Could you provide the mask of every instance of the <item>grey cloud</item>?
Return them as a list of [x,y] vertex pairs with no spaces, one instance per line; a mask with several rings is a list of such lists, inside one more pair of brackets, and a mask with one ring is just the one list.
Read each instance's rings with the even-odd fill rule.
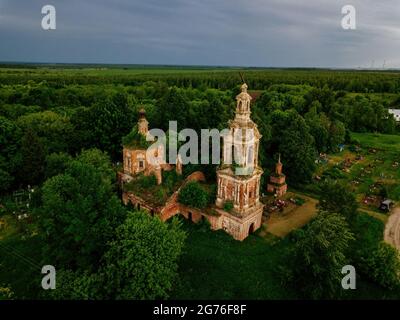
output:
[[[377,65],[385,60],[390,67],[400,67],[400,59],[396,57],[400,47],[400,6],[397,0],[349,0],[201,0],[84,0],[0,0],[0,60],[4,61],[122,63],[232,65],[288,67],[303,66],[332,67],[349,67],[368,66],[373,59]],[[43,31],[40,27],[41,7],[49,2],[57,8],[57,31]],[[350,2],[357,10],[357,30],[347,32],[341,28],[341,8]]]

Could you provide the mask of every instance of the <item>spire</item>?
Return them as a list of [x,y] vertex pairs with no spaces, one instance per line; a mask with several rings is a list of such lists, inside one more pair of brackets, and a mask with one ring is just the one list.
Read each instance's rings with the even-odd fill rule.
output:
[[283,166],[281,162],[281,155],[279,152],[278,161],[276,165],[276,169],[275,171],[278,176],[282,175],[282,168]]
[[252,98],[248,93],[247,91],[248,87],[246,83],[243,83],[240,88],[241,89],[241,93],[240,94],[236,96],[237,103],[235,120],[241,121],[242,122],[246,122],[250,120],[250,105]]
[[148,122],[145,116],[146,113],[144,108],[141,108],[139,111],[138,129],[139,133],[140,133],[145,136],[147,135],[148,131]]

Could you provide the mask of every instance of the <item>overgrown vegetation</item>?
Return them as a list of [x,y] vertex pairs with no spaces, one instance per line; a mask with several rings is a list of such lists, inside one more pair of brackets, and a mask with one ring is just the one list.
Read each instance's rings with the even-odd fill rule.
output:
[[[235,97],[239,90],[238,70],[199,68],[108,68],[104,70],[71,68],[2,68],[0,73],[0,218],[7,223],[0,230],[0,298],[49,298],[37,289],[41,279],[40,266],[49,259],[60,267],[57,271],[60,289],[50,297],[55,299],[140,298],[274,298],[334,297],[355,298],[379,298],[399,295],[396,273],[399,267],[396,252],[382,242],[383,222],[358,211],[361,196],[375,194],[400,201],[399,150],[399,128],[387,108],[400,108],[400,80],[396,72],[357,72],[318,70],[273,70],[247,69],[244,74],[251,93],[259,98],[253,100],[252,115],[262,135],[259,164],[266,172],[272,172],[279,152],[289,186],[301,187],[304,191],[321,196],[321,209],[328,211],[293,236],[281,241],[268,241],[254,234],[240,244],[221,231],[212,233],[206,228],[183,224],[189,236],[183,249],[185,234],[177,222],[165,224],[142,213],[128,213],[117,196],[116,169],[122,157],[122,145],[145,148],[149,145],[135,128],[139,109],[144,108],[151,127],[167,130],[169,120],[177,120],[179,129],[225,128],[235,109]],[[215,165],[186,165],[183,176],[200,169],[205,172],[208,184],[190,182],[181,189],[178,200],[184,204],[201,209],[215,201]],[[160,206],[183,182],[173,169],[163,173],[163,184],[158,187],[155,177],[140,175],[124,186]],[[360,289],[356,293],[338,292],[334,288],[338,278],[337,267],[349,261],[359,270]],[[288,265],[289,286],[283,287],[276,269],[280,265]],[[364,158],[349,169],[345,155]],[[287,252],[294,252],[295,269],[283,258]],[[331,161],[316,163],[323,158],[321,154],[328,153]],[[318,181],[336,180],[326,186]],[[356,239],[351,240],[346,223]],[[229,212],[232,204],[226,203],[224,209]],[[174,276],[179,263],[179,280]]]

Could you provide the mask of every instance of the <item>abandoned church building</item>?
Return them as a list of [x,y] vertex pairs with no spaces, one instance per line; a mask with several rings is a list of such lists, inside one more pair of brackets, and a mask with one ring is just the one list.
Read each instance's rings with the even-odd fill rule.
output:
[[[247,91],[247,86],[245,82],[241,87],[241,91],[236,98],[237,102],[234,120],[229,121],[229,133],[224,138],[223,142],[221,163],[216,172],[216,199],[214,204],[202,209],[185,206],[178,201],[180,189],[191,181],[205,182],[204,174],[198,170],[183,178],[181,158],[178,156],[175,164],[157,163],[148,161],[147,145],[145,139],[149,129],[144,110],[140,110],[138,123],[133,135],[128,139],[123,141],[123,167],[119,174],[119,180],[122,190],[122,199],[126,205],[130,204],[137,209],[143,209],[165,221],[175,215],[179,214],[194,222],[207,220],[213,230],[223,229],[235,239],[243,240],[251,233],[261,227],[264,206],[260,199],[260,182],[263,171],[259,165],[258,160],[259,149],[261,136],[256,124],[251,120],[251,102],[252,98]],[[137,180],[152,176],[156,177],[156,184],[162,189],[164,182],[163,177],[172,173],[181,177],[180,183],[167,195],[162,191],[157,191],[157,194],[147,194],[145,188],[139,189],[135,184]],[[279,159],[275,173],[270,179],[267,190],[279,196],[283,195],[286,191],[285,177],[282,172],[282,164]],[[240,139],[236,139],[236,132],[251,129],[252,135],[243,134]],[[235,162],[235,153],[240,152],[243,162],[239,164]],[[163,148],[158,148],[153,151],[157,157],[164,152]]]

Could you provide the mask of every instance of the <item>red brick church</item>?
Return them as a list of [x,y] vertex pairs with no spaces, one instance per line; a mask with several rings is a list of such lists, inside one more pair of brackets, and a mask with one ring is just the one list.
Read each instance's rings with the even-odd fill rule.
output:
[[[125,204],[131,203],[134,207],[147,210],[153,215],[157,215],[164,221],[175,215],[180,214],[195,222],[206,219],[208,220],[213,230],[223,229],[237,240],[243,240],[251,233],[261,227],[264,206],[260,200],[260,182],[263,171],[259,165],[258,158],[261,135],[256,125],[251,118],[251,102],[252,98],[247,91],[248,86],[244,83],[241,87],[241,93],[237,95],[235,116],[233,120],[229,121],[229,134],[224,137],[222,161],[217,171],[217,192],[215,205],[203,210],[186,207],[177,201],[180,188],[189,181],[194,180],[200,181],[204,180],[204,175],[200,172],[196,172],[186,178],[181,187],[162,205],[155,205],[145,200],[141,194],[136,194],[130,191],[123,191],[122,197]],[[121,184],[132,181],[137,174],[142,173],[146,175],[153,174],[157,177],[157,183],[161,184],[162,170],[175,170],[182,175],[182,166],[178,159],[176,165],[165,164],[157,166],[150,165],[146,159],[146,149],[138,143],[124,146],[123,155],[123,171],[119,173],[119,179]],[[280,194],[286,192],[285,177],[282,173],[282,165],[280,160],[277,165],[275,175],[271,179],[268,189]],[[143,109],[140,114],[137,133],[143,137],[148,133],[148,124]],[[244,135],[237,139],[237,132],[252,132],[251,136]],[[165,150],[156,150],[161,153]]]

